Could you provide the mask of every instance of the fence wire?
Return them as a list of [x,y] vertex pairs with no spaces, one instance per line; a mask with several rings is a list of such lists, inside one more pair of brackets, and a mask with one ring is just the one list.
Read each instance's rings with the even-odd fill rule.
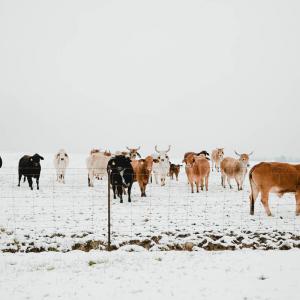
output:
[[[173,240],[190,236],[196,237],[203,232],[244,232],[271,233],[275,231],[300,235],[300,217],[295,217],[295,200],[293,195],[287,194],[281,199],[271,194],[269,204],[274,217],[267,217],[259,198],[256,203],[254,216],[249,215],[249,197],[250,189],[247,177],[243,191],[237,191],[235,184],[232,190],[221,187],[220,173],[212,172],[209,181],[209,190],[192,194],[185,175],[182,168],[178,181],[168,178],[166,186],[161,186],[154,182],[147,185],[146,191],[147,197],[141,197],[137,182],[133,183],[132,196],[132,202],[128,204],[126,194],[122,204],[111,196],[111,239],[113,244],[122,244],[124,241],[157,237]],[[57,182],[56,170],[50,168],[42,170],[40,181],[40,190],[36,190],[35,182],[33,192],[29,188],[27,182],[22,182],[21,187],[17,187],[18,181],[17,170],[8,169],[1,169],[0,182],[0,250],[4,250],[13,245],[19,250],[30,245],[67,250],[73,247],[76,243],[90,241],[107,241],[108,208],[107,201],[108,193],[107,175],[101,180],[95,180],[95,187],[88,187],[87,170],[80,168],[67,169],[65,185]]]

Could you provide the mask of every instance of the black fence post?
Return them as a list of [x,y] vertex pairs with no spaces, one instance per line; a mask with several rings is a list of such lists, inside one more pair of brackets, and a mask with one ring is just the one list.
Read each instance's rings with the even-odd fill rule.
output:
[[111,172],[112,171],[108,170],[108,216],[107,214],[108,222],[108,233],[107,250],[110,251],[111,249],[111,200],[110,187],[111,181],[110,183],[111,176]]

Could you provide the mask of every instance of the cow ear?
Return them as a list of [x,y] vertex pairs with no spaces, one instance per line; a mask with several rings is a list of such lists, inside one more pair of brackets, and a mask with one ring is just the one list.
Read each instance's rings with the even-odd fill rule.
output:
[[42,161],[43,160],[45,159],[43,157],[39,155],[39,157]]

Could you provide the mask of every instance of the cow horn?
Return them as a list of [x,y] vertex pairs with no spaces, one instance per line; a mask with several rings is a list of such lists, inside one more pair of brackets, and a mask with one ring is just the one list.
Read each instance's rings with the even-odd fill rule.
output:
[[137,151],[140,150],[141,147],[139,146],[140,147],[136,148]]
[[155,150],[158,154],[159,152],[156,144],[155,146]]
[[241,156],[241,154],[239,154],[236,150],[234,151],[236,155]]
[[255,152],[253,151],[249,153],[248,156],[250,156]]
[[170,146],[169,144],[168,149],[166,152],[169,152],[171,149],[171,144]]
[[126,145],[127,150],[131,151],[129,150],[132,150],[127,146]]

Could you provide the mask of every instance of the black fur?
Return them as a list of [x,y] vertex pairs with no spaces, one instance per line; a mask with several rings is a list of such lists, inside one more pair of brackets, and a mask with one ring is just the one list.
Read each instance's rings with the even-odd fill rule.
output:
[[0,169],[2,166],[2,159],[0,155]]
[[120,203],[123,203],[123,189],[128,188],[128,202],[131,202],[131,190],[134,178],[134,172],[132,167],[130,158],[126,157],[122,155],[117,156],[109,160],[107,168],[108,176],[110,176],[110,182],[113,190],[114,198],[115,200],[117,195],[120,199]]
[[33,191],[33,185],[32,178],[36,178],[37,189],[39,189],[39,181],[41,169],[40,160],[44,160],[44,158],[38,154],[33,154],[35,155],[31,156],[26,155],[21,158],[19,162],[18,170],[19,178],[18,186],[20,186],[20,182],[23,175],[25,177],[24,182],[27,177],[28,184],[29,182],[29,186]]

